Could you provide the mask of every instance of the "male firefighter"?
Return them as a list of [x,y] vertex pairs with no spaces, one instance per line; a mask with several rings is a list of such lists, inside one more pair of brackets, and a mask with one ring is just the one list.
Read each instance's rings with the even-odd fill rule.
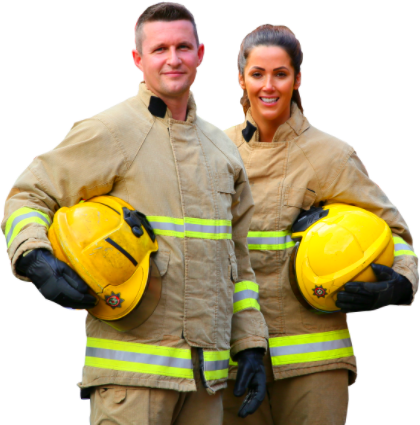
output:
[[[230,356],[240,364],[235,393],[241,395],[250,390],[239,414],[245,416],[256,410],[265,396],[265,374],[261,359],[266,349],[267,333],[265,322],[258,305],[258,288],[249,260],[246,237],[253,210],[251,192],[243,164],[234,144],[219,130],[196,115],[196,107],[190,89],[204,54],[204,47],[199,41],[193,16],[184,6],[173,3],[159,3],[146,9],[138,20],[135,31],[136,48],[133,52],[134,63],[145,74],[137,95],[93,117],[76,123],[62,142],[53,150],[36,158],[17,180],[7,200],[2,225],[14,274],[22,280],[32,281],[44,297],[65,307],[91,309],[96,301],[79,275],[54,255],[47,231],[57,210],[102,195],[110,195],[120,199],[147,216],[157,238],[159,248],[154,260],[162,278],[162,295],[156,308],[145,323],[127,332],[120,332],[92,315],[87,315],[87,352],[81,387],[82,397],[91,399],[91,424],[222,424],[222,390],[226,385]],[[112,307],[125,300],[114,297]],[[122,249],[111,251],[111,255],[121,255]]]

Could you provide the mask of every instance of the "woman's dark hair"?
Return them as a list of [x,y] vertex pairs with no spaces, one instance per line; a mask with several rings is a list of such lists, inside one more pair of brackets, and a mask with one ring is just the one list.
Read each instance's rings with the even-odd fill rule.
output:
[[[244,76],[244,71],[249,55],[254,48],[258,46],[277,46],[283,48],[288,54],[295,72],[295,77],[300,72],[300,68],[303,60],[303,55],[300,44],[292,31],[287,26],[275,26],[268,24],[258,27],[244,38],[241,45],[238,57],[238,68],[241,75]],[[240,101],[246,114],[250,107],[250,103],[246,89]],[[293,90],[292,101],[294,101],[303,113],[303,110],[300,95],[298,90]]]

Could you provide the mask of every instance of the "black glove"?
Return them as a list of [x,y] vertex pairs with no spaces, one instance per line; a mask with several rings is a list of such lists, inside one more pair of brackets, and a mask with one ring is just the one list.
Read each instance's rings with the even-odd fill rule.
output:
[[49,251],[45,249],[34,249],[26,254],[25,256],[21,255],[17,261],[16,268],[19,274],[29,278],[35,285],[44,297],[64,307],[68,307],[76,309],[88,309],[94,307],[96,303],[95,297],[87,293],[89,288],[85,282],[66,264],[58,259]]
[[373,263],[371,266],[379,282],[348,282],[344,287],[344,291],[338,293],[336,305],[340,308],[343,313],[366,311],[374,310],[392,304],[396,305],[401,304],[410,304],[413,294],[412,285],[408,279],[394,271],[393,269],[383,265]]
[[266,376],[263,362],[264,350],[260,348],[254,348],[239,352],[235,357],[235,359],[238,363],[238,370],[234,390],[234,394],[237,398],[243,396],[248,387],[249,391],[240,408],[238,414],[238,416],[243,418],[255,412],[263,401],[266,394]]

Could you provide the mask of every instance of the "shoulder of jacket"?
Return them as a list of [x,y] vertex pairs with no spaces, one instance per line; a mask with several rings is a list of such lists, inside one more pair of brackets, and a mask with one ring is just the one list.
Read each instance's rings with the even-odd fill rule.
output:
[[337,157],[349,157],[356,150],[352,144],[346,141],[311,124],[301,135],[294,140],[296,144],[305,154],[309,158],[313,156],[319,157],[319,154],[323,152],[328,152],[328,155],[323,156],[326,161],[330,161],[331,156]]
[[223,131],[199,117],[197,117],[196,121],[196,125],[211,142],[221,151],[228,157],[231,158],[240,159],[240,156],[236,146],[228,136]]
[[243,139],[242,131],[245,127],[246,126],[246,122],[241,124],[234,126],[231,127],[226,130],[225,129],[225,134],[233,141],[238,148],[245,142],[244,137]]

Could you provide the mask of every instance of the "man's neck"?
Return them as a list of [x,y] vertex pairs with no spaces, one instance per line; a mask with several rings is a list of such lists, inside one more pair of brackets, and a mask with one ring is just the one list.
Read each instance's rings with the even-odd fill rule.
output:
[[147,88],[151,91],[157,96],[164,102],[171,112],[173,119],[180,121],[186,121],[188,103],[189,97],[189,90],[179,96],[173,97],[155,93],[154,91],[149,88],[146,83]]

